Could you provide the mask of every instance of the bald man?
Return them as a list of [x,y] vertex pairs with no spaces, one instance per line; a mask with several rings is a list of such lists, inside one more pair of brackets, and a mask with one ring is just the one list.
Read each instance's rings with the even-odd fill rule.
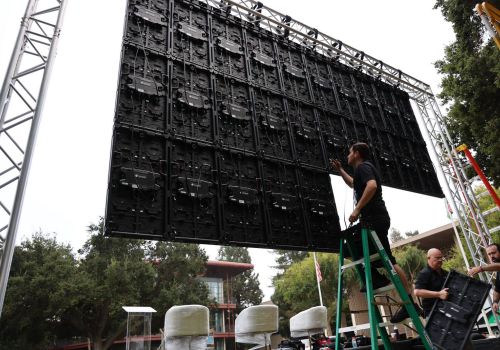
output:
[[433,248],[428,250],[427,255],[427,266],[418,274],[414,291],[416,296],[422,299],[422,305],[425,313],[425,317],[429,317],[431,310],[436,299],[446,300],[448,297],[448,288],[443,288],[448,272],[442,269],[443,255],[439,249]]

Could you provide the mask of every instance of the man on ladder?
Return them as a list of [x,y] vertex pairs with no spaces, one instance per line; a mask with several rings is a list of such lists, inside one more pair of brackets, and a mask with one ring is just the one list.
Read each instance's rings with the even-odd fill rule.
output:
[[[365,143],[359,142],[351,145],[347,159],[348,165],[354,168],[354,173],[352,177],[344,170],[339,160],[331,160],[332,167],[339,172],[345,183],[350,187],[354,189],[354,195],[356,203],[354,210],[349,217],[349,221],[353,223],[360,219],[362,226],[367,227],[375,231],[390,259],[411,301],[413,300],[411,293],[411,286],[404,271],[397,263],[391,252],[389,243],[388,234],[390,226],[390,217],[386,208],[382,195],[382,188],[380,176],[374,165],[368,160],[370,156],[370,147]],[[390,282],[384,277],[376,270],[372,268],[372,279],[374,282],[373,290],[379,289]],[[398,323],[410,317],[405,307],[401,307],[391,319],[391,323]],[[373,267],[383,267],[380,260],[371,265]],[[422,310],[413,301],[416,309],[420,314]]]

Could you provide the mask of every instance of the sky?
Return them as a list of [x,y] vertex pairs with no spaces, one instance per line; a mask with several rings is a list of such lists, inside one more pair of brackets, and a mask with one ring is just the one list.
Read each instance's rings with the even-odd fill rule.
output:
[[[126,0],[68,0],[67,9],[34,154],[21,216],[17,242],[27,238],[37,231],[57,234],[57,239],[78,249],[88,237],[86,230],[89,223],[96,223],[99,217],[104,215],[114,111]],[[434,93],[438,93],[440,78],[432,64],[444,55],[444,47],[454,39],[450,24],[444,21],[439,11],[433,10],[434,0],[411,1],[407,0],[359,0],[354,2],[334,0],[267,0],[264,4],[387,63],[430,85]],[[403,232],[417,230],[423,232],[448,223],[444,200],[384,187],[384,198],[391,216],[392,226]],[[2,81],[28,0],[3,0],[0,15],[0,72]],[[271,278],[276,272],[273,268],[275,256],[269,249],[249,249],[266,299],[272,295]],[[332,176],[332,184],[342,226],[352,210],[352,193],[337,176]],[[206,249],[211,259],[216,257],[218,247],[208,245]]]

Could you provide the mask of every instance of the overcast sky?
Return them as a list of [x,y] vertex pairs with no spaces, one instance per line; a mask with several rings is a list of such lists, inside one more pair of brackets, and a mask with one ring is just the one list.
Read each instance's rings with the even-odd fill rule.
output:
[[[38,230],[57,233],[58,241],[69,243],[77,249],[87,238],[86,227],[104,214],[109,160],[125,4],[125,0],[69,0],[53,73],[51,79],[24,202],[18,236],[18,242]],[[288,0],[270,0],[263,3],[383,61],[431,85],[434,92],[439,92],[440,79],[432,64],[442,57],[444,48],[453,38],[451,27],[433,7],[434,0],[411,1],[407,0],[366,1],[310,0],[306,1]],[[392,226],[403,232],[411,230],[425,231],[448,223],[443,200],[384,187],[384,195],[392,220]],[[0,74],[3,79],[27,0],[3,0],[0,15]],[[267,299],[272,293],[270,277],[276,272],[271,268],[275,258],[269,250],[250,249],[255,269],[260,275],[261,286]],[[350,214],[352,207],[352,194],[338,177],[331,178],[341,221]],[[214,259],[217,247],[207,247],[208,254]]]

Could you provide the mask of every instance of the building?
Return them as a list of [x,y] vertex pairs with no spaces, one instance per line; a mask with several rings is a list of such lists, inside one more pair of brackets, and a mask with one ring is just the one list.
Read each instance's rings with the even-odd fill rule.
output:
[[236,302],[233,296],[232,289],[232,282],[234,277],[254,267],[252,264],[223,261],[208,261],[206,265],[206,272],[200,279],[206,282],[209,288],[211,297],[215,299],[216,304],[209,306],[210,310],[210,327],[209,348],[216,350],[233,350],[236,348],[234,328],[236,315]]

